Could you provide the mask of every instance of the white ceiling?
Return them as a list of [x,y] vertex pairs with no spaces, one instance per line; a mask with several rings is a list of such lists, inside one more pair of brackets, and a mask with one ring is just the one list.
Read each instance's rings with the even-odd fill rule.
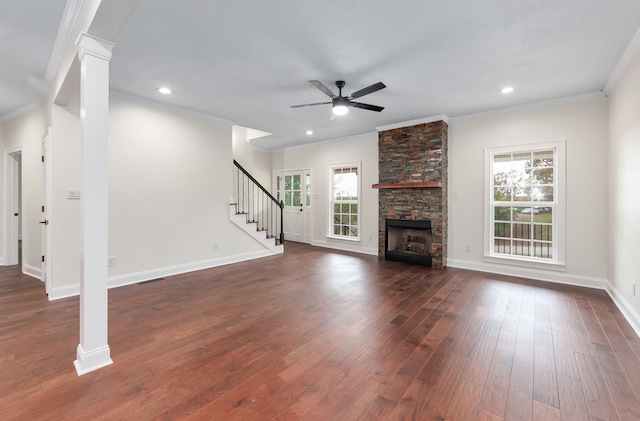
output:
[[45,74],[65,6],[66,0],[22,0],[16,1],[0,0],[0,118],[9,116],[21,109],[32,106],[41,101],[42,93],[38,91],[39,81]]
[[[273,134],[254,141],[260,148],[271,149],[374,131],[376,127],[442,114],[452,117],[602,90],[640,25],[640,2],[636,0],[401,0],[393,2],[386,0],[254,0],[218,2],[207,0],[147,0],[142,3],[116,41],[111,64],[111,88],[116,91],[193,110],[230,120],[241,125]],[[0,1],[0,117],[30,102],[27,75],[44,75],[65,3],[61,0]],[[333,89],[335,80],[346,80],[345,94],[382,80],[388,88],[357,100],[386,107],[381,113],[352,108],[347,116],[330,120],[330,105],[291,110],[290,105],[325,101],[329,98],[306,82],[316,78]],[[167,85],[175,93],[163,97],[155,89]],[[508,84],[516,89],[508,97],[498,92]],[[314,131],[313,137],[304,134],[309,128]]]

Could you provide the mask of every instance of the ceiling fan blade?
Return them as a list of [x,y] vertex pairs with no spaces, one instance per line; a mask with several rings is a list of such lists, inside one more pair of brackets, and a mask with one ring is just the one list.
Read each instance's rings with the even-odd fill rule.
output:
[[348,96],[349,99],[355,99],[364,96],[382,89],[386,88],[386,85],[381,82],[379,82],[374,84],[357,91]]
[[349,102],[349,106],[363,109],[372,111],[381,112],[384,108],[384,107],[368,104],[356,102]]
[[321,105],[332,104],[332,102],[321,102],[319,103],[311,103],[307,104],[293,105],[289,107],[291,108],[300,108],[314,106]]
[[331,90],[319,81],[317,80],[310,80],[309,83],[324,93],[328,96],[332,98],[335,98],[336,96]]

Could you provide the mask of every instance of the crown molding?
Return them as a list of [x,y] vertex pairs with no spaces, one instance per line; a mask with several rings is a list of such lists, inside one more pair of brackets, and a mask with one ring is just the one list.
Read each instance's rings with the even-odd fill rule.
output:
[[636,52],[640,49],[640,28],[639,28],[625,49],[620,59],[614,68],[605,85],[603,91],[608,96],[612,90]]
[[412,120],[396,123],[388,125],[376,127],[376,131],[380,132],[400,128],[413,126],[421,124],[426,124],[441,120],[448,124],[449,124],[449,117],[445,114],[442,114],[434,116]]
[[451,120],[454,122],[500,114],[523,110],[540,108],[548,106],[558,105],[595,99],[604,98],[607,96],[601,91],[595,91],[582,94],[575,95],[556,98],[548,100],[533,102],[515,106],[499,108],[492,110],[476,113],[452,117]]
[[82,8],[83,0],[67,0],[54,45],[44,77],[47,82],[51,83],[62,61],[64,54],[69,43]]
[[237,125],[234,121],[229,120],[219,117],[179,106],[167,104],[162,102],[156,101],[111,89],[110,92],[111,97],[127,101],[141,104],[165,110],[171,112],[180,113],[185,115],[192,116],[227,125]]
[[86,54],[102,59],[106,61],[110,61],[112,54],[112,50],[115,44],[111,42],[82,31],[75,42],[78,47],[78,57],[81,62]]
[[21,107],[0,116],[0,122],[8,121],[33,111],[41,107],[42,105],[35,102],[30,102],[25,105],[21,106]]

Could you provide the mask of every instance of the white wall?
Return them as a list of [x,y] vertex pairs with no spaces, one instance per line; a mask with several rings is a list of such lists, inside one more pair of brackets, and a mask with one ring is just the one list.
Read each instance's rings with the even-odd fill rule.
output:
[[[274,169],[279,170],[311,169],[312,203],[312,244],[327,247],[354,251],[371,254],[377,254],[378,242],[378,190],[371,188],[372,184],[376,184],[378,179],[378,132],[374,132],[357,136],[287,148],[274,154],[272,158]],[[329,215],[330,179],[329,165],[361,162],[361,204],[362,208],[361,217],[361,242],[355,242],[326,238]]]
[[247,139],[248,128],[242,126],[234,125],[232,128],[232,148],[233,158],[241,164],[245,169],[250,170],[246,167],[250,167],[253,161],[253,149]]
[[[449,205],[448,264],[452,266],[506,273],[570,283],[604,287],[607,281],[607,111],[607,99],[602,97],[573,102],[531,106],[451,120],[449,127]],[[567,181],[566,272],[560,273],[541,270],[515,271],[512,267],[484,264],[483,259],[484,196],[483,174],[484,168],[484,148],[516,145],[559,140],[566,139],[567,151]],[[471,253],[465,253],[465,245],[471,246]]]
[[[267,250],[230,222],[228,200],[231,194],[232,158],[231,124],[217,119],[162,106],[112,96],[110,100],[109,133],[109,256],[114,258],[115,265],[109,268],[109,286],[116,286],[207,267],[235,262],[265,255]],[[67,199],[68,190],[81,188],[82,169],[81,156],[81,127],[79,117],[65,109],[54,105],[52,116],[53,201],[51,223],[53,245],[52,256],[52,290],[50,298],[60,298],[79,293],[80,271],[81,201]]]
[[[628,309],[640,324],[640,249],[640,71],[640,50],[636,52],[610,94],[609,101],[609,213],[609,278],[620,300],[630,304]],[[633,292],[634,283],[637,289],[635,296]],[[640,334],[639,326],[635,327]]]
[[65,287],[80,284],[81,249],[81,200],[68,200],[68,189],[82,190],[82,164],[81,143],[82,129],[79,117],[67,109],[53,105],[51,111],[52,130],[49,151],[49,162],[51,174],[51,204],[48,214],[50,223],[48,227],[51,238],[51,248],[48,252],[51,259],[51,272],[49,278],[53,298]]
[[[42,191],[42,183],[41,142],[46,132],[46,116],[43,109],[39,109],[2,123],[3,152],[14,150],[15,148],[22,147],[23,189],[22,193],[25,206],[23,210],[23,222],[25,230],[22,234],[22,241],[23,271],[31,276],[39,277],[41,273],[41,227],[39,223],[41,215]],[[3,157],[0,172],[2,179],[1,187],[2,193],[0,197],[4,197],[4,159]],[[4,205],[0,211],[0,220],[4,221]],[[3,250],[6,233],[2,232],[2,248]]]
[[234,125],[232,130],[233,158],[244,168],[266,189],[271,191],[272,177],[272,165],[271,152],[263,151],[255,149],[247,139],[248,129],[245,127]]
[[272,170],[272,156],[271,152],[258,150],[253,150],[253,159],[252,174],[267,190],[272,191],[272,181],[273,177]]
[[265,250],[229,221],[228,200],[231,194],[232,158],[232,126],[215,119],[176,112],[112,98],[110,107],[109,146],[109,204],[109,255],[115,257],[116,265],[110,271],[110,276],[117,278],[139,278],[152,273],[179,271],[198,265],[211,266]]

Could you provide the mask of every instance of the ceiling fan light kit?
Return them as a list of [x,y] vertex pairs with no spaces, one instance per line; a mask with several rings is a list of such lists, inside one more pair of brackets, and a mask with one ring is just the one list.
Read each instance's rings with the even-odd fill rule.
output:
[[297,108],[320,105],[332,104],[333,115],[340,116],[347,114],[349,107],[354,107],[372,111],[381,112],[384,108],[384,107],[352,101],[352,100],[372,93],[387,87],[381,82],[374,84],[346,96],[342,96],[342,88],[347,84],[343,81],[336,81],[335,83],[339,91],[338,95],[336,95],[327,87],[318,80],[311,80],[308,82],[326,95],[332,98],[332,102],[327,102],[304,104],[291,106],[291,108]]
[[340,97],[333,100],[332,110],[335,115],[340,116],[344,115],[348,113],[348,101],[344,98]]
[[338,105],[333,107],[332,111],[335,115],[342,116],[347,114],[348,112],[348,107],[344,105]]

